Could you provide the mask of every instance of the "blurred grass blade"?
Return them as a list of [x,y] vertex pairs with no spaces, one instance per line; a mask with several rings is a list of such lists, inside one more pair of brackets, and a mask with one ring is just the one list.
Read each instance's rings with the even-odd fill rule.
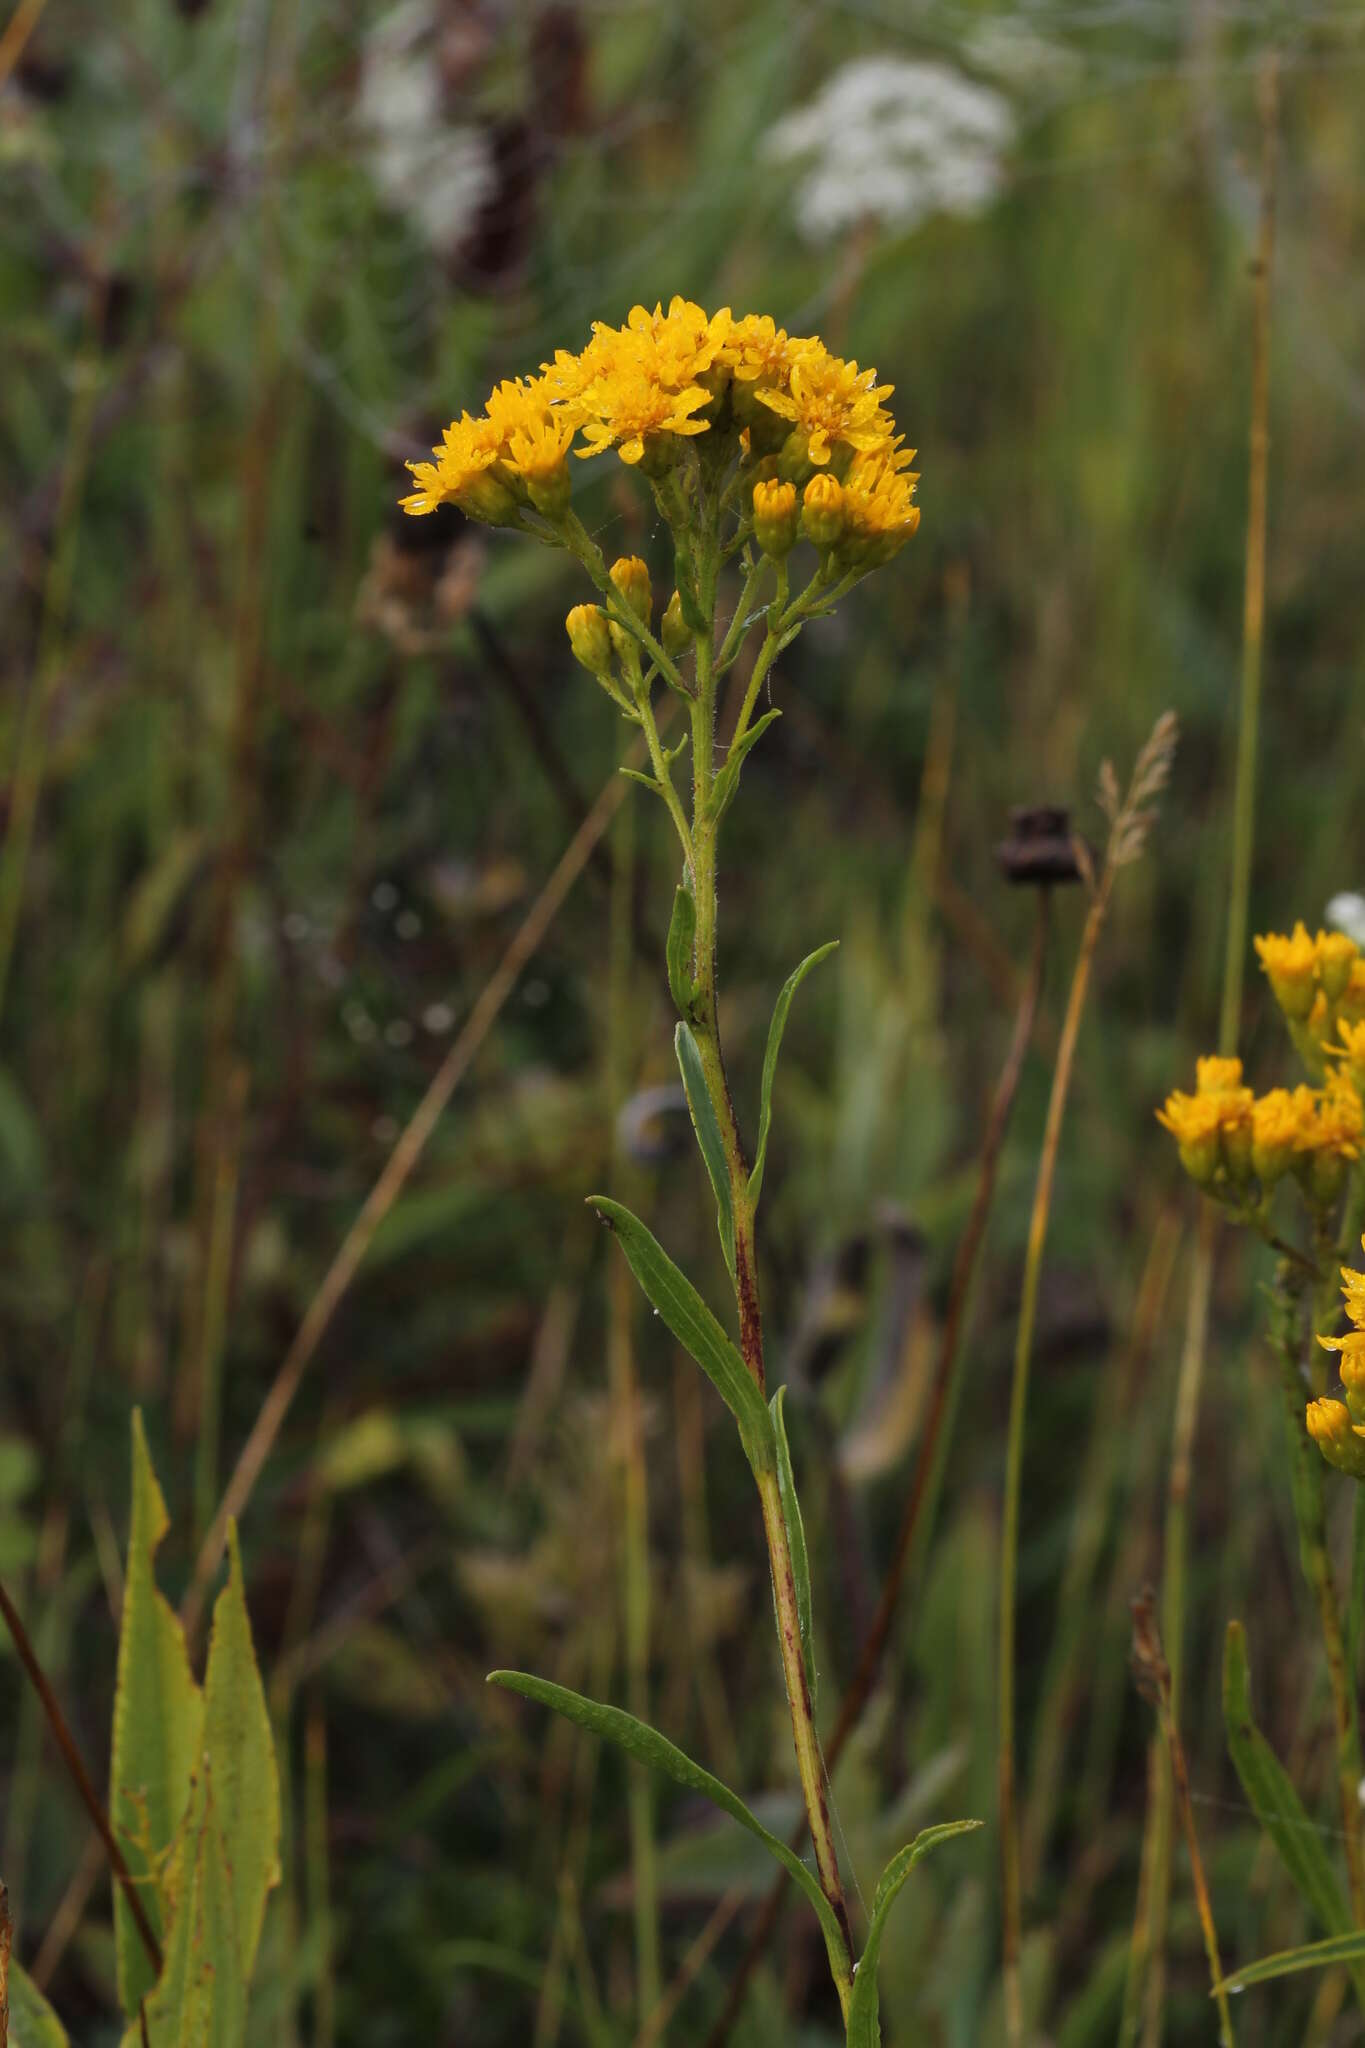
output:
[[1250,1700],[1245,1631],[1240,1622],[1231,1621],[1226,1632],[1223,1677],[1224,1716],[1230,1753],[1244,1792],[1306,1904],[1332,1935],[1346,1935],[1353,1927],[1343,1888],[1327,1857],[1322,1837],[1308,1816],[1289,1777],[1253,1720]]
[[69,2048],[68,2036],[52,2008],[18,1963],[11,1959],[8,1969],[9,2048]]
[[878,1959],[891,1907],[916,1864],[943,1840],[980,1828],[980,1821],[967,1820],[936,1825],[923,1830],[889,1862],[877,1886],[866,1943],[857,1967],[847,2021],[847,2048],[878,2048],[881,2040],[877,1980]]
[[755,1469],[772,1470],[775,1460],[772,1423],[766,1404],[739,1353],[701,1297],[645,1227],[630,1211],[605,1196],[592,1196],[588,1202],[612,1228],[641,1287],[671,1332],[705,1371],[736,1418],[746,1452]]
[[204,1689],[204,1746],[213,1768],[216,1815],[225,1866],[230,1875],[242,1977],[249,1981],[254,1963],[269,1890],[280,1881],[280,1793],[270,1722],[247,1615],[236,1526],[229,1524],[229,1580],[215,1604]]
[[[155,1877],[182,1824],[190,1799],[192,1776],[202,1757],[203,1700],[191,1674],[183,1631],[155,1581],[154,1556],[170,1524],[167,1509],[152,1467],[139,1409],[132,1416],[132,1510],[117,1668],[110,1781],[110,1820],[135,1881],[140,1881],[147,1918],[159,1940],[164,1932],[162,1889]],[[114,1907],[118,1990],[125,2013],[132,2017],[154,1982],[151,1963],[121,1887],[115,1886]]]
[[756,1204],[762,1187],[771,1117],[771,1100],[777,1062],[789,1010],[796,992],[805,976],[838,946],[837,940],[816,949],[799,964],[782,988],[773,1011],[762,1072],[759,1134],[755,1162],[750,1179],[750,1199]]
[[696,903],[689,876],[685,872],[676,889],[666,944],[666,957],[669,986],[676,1007],[684,1017],[690,1015],[694,997],[693,960],[696,920]]
[[812,1602],[809,1560],[803,1521],[796,1489],[785,1422],[784,1405],[786,1386],[777,1389],[769,1405],[773,1419],[779,1487],[791,1558],[807,1682],[813,1709],[816,1703],[817,1684],[812,1641]]
[[733,1280],[735,1275],[734,1222],[729,1170],[716,1111],[710,1095],[695,1038],[686,1022],[678,1022],[675,1033],[675,1046],[694,1131],[716,1198],[718,1231],[727,1266]]
[[819,1917],[835,1979],[847,1977],[848,1960],[837,1919],[814,1874],[789,1846],[763,1826],[736,1794],[682,1752],[658,1731],[620,1709],[597,1703],[551,1682],[523,1673],[499,1669],[489,1674],[488,1682],[542,1704],[583,1728],[613,1742],[631,1756],[689,1790],[701,1793],[763,1843],[804,1892]]
[[1277,1953],[1234,1972],[1223,1980],[1221,1988],[1226,1992],[1235,1993],[1267,1981],[1306,1970],[1343,1965],[1356,1969],[1365,1958],[1365,1930],[1356,1929],[1346,1934],[1336,1935],[1316,1943]]

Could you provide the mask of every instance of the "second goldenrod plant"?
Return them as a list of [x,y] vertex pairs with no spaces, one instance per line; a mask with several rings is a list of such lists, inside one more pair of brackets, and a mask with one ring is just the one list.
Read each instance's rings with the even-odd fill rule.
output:
[[[832,948],[817,948],[791,974],[776,1002],[763,1066],[754,1151],[747,1151],[727,1080],[716,1011],[717,862],[720,832],[750,751],[781,713],[757,710],[778,654],[870,571],[890,560],[918,529],[913,459],[884,404],[892,389],[811,338],[792,337],[766,316],[732,317],[675,297],[667,309],[635,307],[621,328],[599,323],[581,353],[560,352],[533,377],[499,384],[481,416],[452,422],[431,462],[417,463],[405,510],[424,516],[448,500],[476,519],[517,528],[576,556],[602,602],[576,605],[565,622],[573,654],[643,737],[648,768],[632,772],[668,809],[683,860],[667,941],[667,979],[678,1014],[676,1050],[693,1125],[714,1196],[718,1233],[733,1292],[738,1344],[640,1220],[614,1200],[592,1198],[661,1319],[709,1377],[734,1416],[761,1504],[798,1774],[814,1847],[815,1871],[762,1826],[737,1796],[640,1719],[524,1673],[495,1672],[493,1682],[548,1706],[716,1803],[760,1839],[806,1893],[819,1919],[850,2045],[869,2048],[879,2039],[877,1959],[890,1906],[920,1855],[970,1822],[926,1829],[886,1867],[859,1957],[850,1927],[814,1715],[810,1571],[779,1392],[768,1399],[756,1240],[778,1054],[790,1004],[802,979]],[[633,556],[609,564],[574,509],[571,460],[611,453],[645,480],[672,541],[674,589],[659,606],[647,564]],[[718,690],[726,674],[747,664],[738,715],[727,736],[717,733]],[[657,685],[680,699],[688,717],[681,738],[668,747],[653,695]],[[721,583],[727,566],[737,572],[738,595],[727,615]],[[804,542],[805,586],[794,592],[792,570]],[[678,767],[690,749],[690,786],[679,787]]]
[[[1259,1235],[1280,1254],[1270,1295],[1269,1332],[1280,1373],[1301,1564],[1317,1610],[1331,1691],[1337,1785],[1348,1882],[1345,1895],[1318,1836],[1303,1822],[1298,1797],[1251,1720],[1244,1637],[1237,1623],[1229,1628],[1224,1700],[1231,1752],[1245,1789],[1310,1909],[1331,1937],[1365,1928],[1365,1845],[1360,1798],[1361,1748],[1353,1662],[1327,1536],[1326,1467],[1365,1479],[1365,1277],[1345,1269],[1345,1302],[1355,1330],[1339,1338],[1328,1327],[1336,1318],[1336,1268],[1360,1232],[1365,1206],[1365,959],[1355,941],[1340,932],[1310,934],[1301,922],[1289,933],[1257,937],[1256,952],[1308,1080],[1258,1095],[1245,1083],[1241,1060],[1216,1056],[1198,1060],[1194,1093],[1173,1092],[1157,1115],[1176,1141],[1184,1170],[1231,1220]],[[1328,1391],[1325,1353],[1339,1353],[1343,1400]],[[1357,1512],[1358,1550],[1365,1526]],[[1360,1943],[1345,1960],[1359,1963]],[[1365,1973],[1356,1982],[1365,2002]]]

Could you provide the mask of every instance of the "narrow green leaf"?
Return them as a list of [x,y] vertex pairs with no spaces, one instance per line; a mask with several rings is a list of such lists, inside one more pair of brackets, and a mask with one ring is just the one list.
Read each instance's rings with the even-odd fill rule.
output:
[[[156,1586],[154,1557],[170,1523],[150,1460],[139,1410],[132,1417],[132,1512],[117,1669],[110,1782],[111,1821],[141,1895],[150,1925],[160,1940],[165,1928],[158,1875],[189,1805],[192,1775],[200,1758],[204,1702],[192,1676],[181,1624]],[[124,2012],[132,2018],[153,1983],[153,1971],[120,1885],[114,1885],[114,1910],[118,1990]]]
[[16,1961],[11,1960],[8,1968],[9,2048],[69,2048],[68,2036],[51,2006]]
[[785,1422],[784,1403],[786,1387],[777,1388],[769,1405],[773,1420],[779,1488],[790,1550],[807,1683],[813,1708],[816,1701],[817,1685],[812,1636],[812,1602],[809,1560],[803,1521],[796,1489]]
[[557,1685],[525,1673],[502,1670],[491,1672],[487,1681],[546,1706],[590,1732],[612,1741],[634,1758],[692,1791],[702,1794],[764,1844],[804,1892],[818,1915],[835,1977],[846,1976],[849,1962],[839,1924],[812,1871],[784,1842],[763,1826],[738,1796],[650,1726],[620,1709],[597,1703]]
[[663,787],[653,775],[624,766],[617,770],[624,777],[635,782],[660,797],[664,797]]
[[637,1217],[609,1198],[594,1195],[588,1201],[615,1233],[636,1279],[668,1328],[711,1379],[738,1422],[746,1453],[756,1470],[773,1470],[776,1455],[769,1411],[740,1354],[704,1301]]
[[693,956],[696,924],[696,903],[689,876],[685,872],[676,889],[666,946],[668,981],[675,1006],[683,1017],[690,1017],[694,998]]
[[225,1866],[231,1879],[242,1975],[248,1982],[253,1968],[269,1890],[280,1881],[280,1794],[270,1721],[253,1646],[235,1524],[228,1525],[229,1580],[215,1604],[205,1680],[203,1742],[213,1771],[216,1815]]
[[758,719],[732,748],[713,785],[710,801],[711,816],[716,819],[722,817],[737,791],[743,762],[767,729],[783,714],[775,707]]
[[847,2020],[847,2048],[878,2048],[881,2041],[877,1973],[880,1951],[891,1906],[916,1864],[940,1842],[980,1827],[980,1821],[969,1820],[936,1825],[923,1830],[889,1862],[877,1886],[866,1944],[857,1966]]
[[695,1038],[686,1022],[679,1022],[675,1031],[675,1048],[695,1134],[716,1198],[718,1231],[727,1266],[733,1281],[735,1270],[733,1206],[729,1170],[716,1111],[710,1095]]
[[1277,1953],[1246,1966],[1226,1977],[1217,1988],[1233,1993],[1282,1976],[1311,1969],[1338,1965],[1355,1966],[1365,1960],[1365,1930],[1355,1930],[1315,1943]]
[[168,1926],[162,1974],[145,2007],[149,2048],[241,2048],[245,2038],[246,1988],[236,1927],[232,1877],[225,1860],[209,1761],[200,1764],[186,1821],[175,1846],[165,1878]]
[[1226,1631],[1223,1676],[1223,1707],[1229,1750],[1244,1792],[1306,1904],[1331,1935],[1344,1935],[1352,1929],[1352,1917],[1337,1876],[1329,1861],[1320,1834],[1310,1820],[1289,1777],[1254,1722],[1251,1709],[1245,1633],[1241,1622],[1231,1621]]
[[762,1074],[759,1133],[756,1157],[749,1184],[751,1200],[756,1204],[761,1191],[771,1119],[771,1100],[777,1062],[789,1010],[796,992],[806,975],[838,946],[837,939],[817,949],[802,961],[785,983],[778,997],[771,1021]]

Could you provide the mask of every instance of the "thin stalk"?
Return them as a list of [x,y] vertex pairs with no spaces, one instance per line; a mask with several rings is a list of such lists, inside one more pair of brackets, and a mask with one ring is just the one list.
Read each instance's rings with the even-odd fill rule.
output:
[[1157,1707],[1160,1730],[1169,1758],[1181,1822],[1191,1866],[1196,1903],[1219,2020],[1219,2048],[1236,2048],[1212,1907],[1197,1836],[1185,1752],[1173,1714],[1170,1670],[1163,1653],[1156,1624],[1154,1597],[1148,1592],[1133,1602],[1135,1668],[1140,1691]]
[[[1260,209],[1252,307],[1252,386],[1248,443],[1248,507],[1245,552],[1242,660],[1227,938],[1220,1017],[1219,1048],[1224,1057],[1235,1054],[1239,1036],[1254,837],[1256,765],[1262,680],[1268,448],[1270,293],[1274,244],[1278,93],[1278,66],[1273,54],[1262,69],[1260,94],[1261,154]],[[1171,1660],[1172,1717],[1179,1726],[1185,1605],[1185,1562],[1188,1550],[1188,1487],[1187,1476],[1197,1424],[1205,1359],[1213,1250],[1212,1217],[1202,1214],[1192,1269],[1172,1447],[1172,1475],[1165,1529],[1162,1622]],[[1154,1848],[1150,1953],[1164,1966],[1174,1783],[1163,1766],[1149,1816]],[[1148,2042],[1160,2042],[1160,2013],[1148,2025]]]
[[98,1798],[57,1697],[39,1661],[22,1620],[4,1585],[0,1582],[0,1610],[27,1675],[42,1704],[51,1731],[78,1794],[102,1842],[114,1876],[123,1891],[140,1938],[156,1976],[160,1976],[163,1961],[159,1943],[149,1923],[136,1886],[104,1810]]
[[1111,892],[1112,870],[1107,863],[1104,878],[1090,905],[1074,972],[1055,1066],[1027,1242],[1010,1403],[1000,1561],[998,1763],[1002,1869],[1003,1954],[1007,2034],[1012,2048],[1023,2042],[1024,2027],[1019,1964],[1022,1935],[1022,1897],[1015,1752],[1015,1658],[1017,1557],[1028,1383],[1039,1288],[1059,1142],[1091,969]]
[[313,2006],[312,2048],[333,2048],[336,2029],[333,1923],[330,1900],[327,1804],[327,1726],[321,1702],[315,1695],[310,1701],[305,1728],[305,1767],[304,1800],[310,1941],[316,1966]]
[[[647,1474],[644,1453],[642,1406],[634,1353],[637,1294],[631,1273],[623,1260],[613,1259],[608,1268],[607,1363],[619,1485],[623,1643],[629,1709],[640,1721],[649,1721],[650,1594]],[[631,1038],[631,939],[630,908],[635,865],[634,808],[627,805],[616,820],[608,985],[607,1080],[613,1130],[629,1087],[629,1050]],[[658,1886],[652,1774],[637,1762],[628,1767],[627,1781],[635,1935],[638,2014],[641,2022],[659,2001],[661,1986]],[[629,1188],[616,1191],[628,1199]]]
[[[832,1773],[870,1698],[912,1563],[931,1520],[930,1506],[936,1495],[961,1378],[958,1368],[962,1331],[998,1177],[998,1164],[1042,993],[1049,922],[1049,893],[1040,889],[1031,966],[1020,996],[1006,1058],[996,1085],[980,1153],[972,1208],[956,1251],[936,1361],[933,1386],[894,1550],[870,1625],[825,1750],[826,1771]],[[780,1874],[769,1892],[727,1990],[726,2001],[708,2037],[705,2048],[724,2048],[741,2008],[747,1987],[776,1930],[787,1885]],[[805,1837],[804,1820],[790,1839],[797,1850]]]

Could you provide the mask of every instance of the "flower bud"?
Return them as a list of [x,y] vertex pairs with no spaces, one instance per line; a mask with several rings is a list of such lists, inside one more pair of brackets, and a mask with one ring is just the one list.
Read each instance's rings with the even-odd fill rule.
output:
[[627,606],[642,622],[648,624],[652,610],[652,589],[649,571],[643,560],[638,557],[622,557],[614,563],[609,572],[611,580]]
[[455,502],[467,516],[491,525],[515,525],[519,514],[517,499],[508,485],[487,469],[470,477],[453,495]]
[[524,480],[527,492],[534,507],[545,517],[554,521],[560,520],[568,509],[571,498],[571,482],[567,464],[562,462],[555,467],[540,473],[527,473]]
[[612,650],[606,615],[600,606],[593,604],[580,604],[570,611],[566,620],[566,628],[574,658],[590,673],[599,678],[610,675],[612,663]]
[[1319,1398],[1307,1404],[1305,1420],[1308,1433],[1316,1443],[1325,1460],[1336,1469],[1356,1478],[1365,1478],[1365,1441],[1357,1434],[1348,1410],[1341,1402],[1328,1398]]
[[663,613],[660,628],[660,638],[665,651],[675,659],[687,651],[692,643],[692,636],[683,616],[680,593],[675,589]]
[[787,435],[782,444],[778,455],[778,468],[780,477],[798,486],[804,484],[812,475],[815,467],[810,458],[808,436],[799,429],[793,428]]
[[1342,932],[1320,933],[1318,941],[1318,970],[1322,989],[1329,1003],[1337,1002],[1348,986],[1354,964],[1359,956],[1359,949],[1355,941]]
[[844,526],[843,490],[837,479],[825,472],[811,478],[806,485],[803,497],[802,528],[807,538],[820,547],[833,546],[840,539]]
[[796,541],[798,520],[796,488],[791,482],[761,481],[755,484],[752,495],[755,537],[762,552],[773,559],[781,560],[790,552]]

